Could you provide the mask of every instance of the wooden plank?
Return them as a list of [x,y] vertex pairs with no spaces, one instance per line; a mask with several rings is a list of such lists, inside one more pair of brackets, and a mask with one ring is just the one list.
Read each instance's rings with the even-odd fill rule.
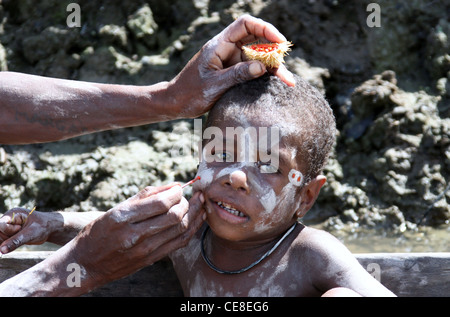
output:
[[116,296],[121,297],[127,296],[136,297],[182,297],[183,295],[182,289],[170,260],[164,260],[155,263],[151,266],[146,267],[139,271],[127,277],[107,284],[83,296],[86,297],[112,297]]
[[354,254],[363,267],[384,285],[398,296],[404,297],[405,296],[450,296],[450,253],[375,253],[371,254]]
[[[354,254],[361,264],[365,268],[384,285],[399,296],[450,296],[450,253],[373,253],[369,254]],[[183,296],[181,288],[170,261],[161,261],[143,269],[130,276],[103,286],[84,296]],[[16,251],[0,258],[0,282],[1,282],[40,262],[52,253],[51,251],[30,251],[20,252]]]
[[[88,294],[84,295],[85,297],[122,296],[131,296],[135,297],[148,296],[156,297],[161,296],[169,297],[180,296],[184,296],[177,277],[170,260],[162,260],[127,277],[107,284],[94,290]],[[0,282],[1,282],[33,266],[52,254],[54,251],[16,251],[0,257]]]

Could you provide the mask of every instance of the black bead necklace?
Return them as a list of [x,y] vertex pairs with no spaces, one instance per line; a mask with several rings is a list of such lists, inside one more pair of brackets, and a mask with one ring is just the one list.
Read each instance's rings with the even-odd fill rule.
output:
[[201,239],[201,253],[204,260],[210,268],[218,273],[223,274],[237,274],[242,273],[252,268],[258,264],[274,252],[277,248],[290,233],[296,228],[297,222],[295,222],[285,233],[275,245],[269,250],[259,259],[248,266],[238,270],[233,271],[223,270],[218,268],[210,261],[205,252],[204,243],[205,236],[209,229],[209,226],[207,226],[202,234]]

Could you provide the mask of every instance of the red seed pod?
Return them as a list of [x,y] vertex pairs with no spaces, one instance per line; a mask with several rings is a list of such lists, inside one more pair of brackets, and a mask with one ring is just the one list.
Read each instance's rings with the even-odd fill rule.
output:
[[291,49],[290,48],[293,44],[288,41],[278,43],[251,43],[243,46],[242,48],[244,53],[248,59],[252,60],[256,60],[260,61],[270,68],[277,68],[280,64],[284,63],[284,58]]

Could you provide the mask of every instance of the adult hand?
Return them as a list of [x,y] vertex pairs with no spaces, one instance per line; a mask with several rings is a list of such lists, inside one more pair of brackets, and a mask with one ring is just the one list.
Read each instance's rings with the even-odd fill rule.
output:
[[[9,72],[0,72],[0,144],[19,144],[57,141],[93,132],[128,127],[181,118],[194,118],[207,112],[221,95],[233,85],[262,76],[266,71],[265,65],[257,61],[245,61],[245,57],[241,49],[242,45],[263,38],[273,42],[281,42],[287,40],[273,25],[248,15],[244,15],[231,24],[219,34],[204,45],[200,52],[195,55],[178,75],[171,82],[161,82],[150,86],[114,85],[67,80]],[[288,85],[294,85],[293,75],[282,65],[277,69],[270,69]]]
[[35,211],[28,220],[29,210],[22,208],[14,208],[5,213],[1,219],[0,217],[0,239],[1,243],[0,248],[0,252],[3,254],[10,252],[25,244],[41,244],[48,240],[48,236],[52,233],[53,228],[56,224],[56,219],[54,214],[48,213],[42,213]]
[[[260,19],[247,15],[243,15],[220,33],[204,45],[200,52],[195,55],[181,72],[170,82],[169,89],[172,98],[178,98],[175,103],[179,105],[179,118],[187,117],[194,118],[208,111],[221,95],[232,86],[261,76],[267,71],[263,63],[256,61],[247,61],[241,49],[243,45],[263,38],[273,42],[282,42],[287,40],[274,26]],[[270,70],[288,85],[293,86],[295,83],[292,74],[282,65],[277,69]]]
[[[161,259],[173,251],[186,245],[190,239],[200,227],[206,217],[203,207],[203,197],[200,192],[195,193],[188,203],[182,195],[182,190],[178,183],[159,187],[147,187],[139,193],[88,223],[77,236],[40,263],[0,284],[0,295],[5,296],[76,296],[84,294],[106,283],[126,276]],[[67,281],[71,274],[68,268],[74,265],[79,265],[81,272],[79,288],[70,286]]]
[[176,184],[172,184],[160,187],[148,187],[136,195],[105,213],[105,214],[89,224],[71,241],[73,257],[77,263],[83,267],[89,277],[86,283],[95,287],[128,275],[163,258],[173,251],[186,245],[190,239],[200,227],[206,217],[200,192],[195,193],[189,202],[182,196],[182,187]]

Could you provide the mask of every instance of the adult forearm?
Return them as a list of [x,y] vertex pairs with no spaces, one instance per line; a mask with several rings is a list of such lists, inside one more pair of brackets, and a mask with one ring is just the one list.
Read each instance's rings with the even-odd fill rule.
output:
[[19,297],[32,296],[78,296],[87,293],[98,286],[99,282],[94,280],[84,269],[83,266],[77,263],[72,241],[63,247],[41,262],[25,271],[7,280],[0,284],[0,296],[15,296]]
[[[241,46],[246,43],[264,38],[271,42],[282,42],[287,40],[273,25],[248,15],[244,14],[203,46],[201,50],[192,58],[179,74],[169,82],[164,82],[149,86],[133,86],[98,84],[50,78],[0,71],[0,143],[26,143],[55,141],[93,132],[123,127],[133,126],[179,118],[194,118],[207,112],[223,93],[234,85],[263,75],[266,71],[265,65],[257,61],[244,61]],[[281,64],[278,69],[272,70],[282,81],[291,86],[295,85],[292,74]]]
[[94,221],[89,222],[77,236],[42,262],[10,279],[0,284],[0,295],[7,296],[76,296],[84,294],[111,281],[122,278],[158,261],[178,248],[184,247],[201,226],[206,216],[203,207],[204,199],[199,192],[195,193],[188,203],[184,197],[181,186],[173,184],[159,187],[148,187],[126,201],[113,208]]
[[10,72],[0,72],[0,106],[1,110],[0,123],[0,143],[7,144],[33,143],[55,141],[93,132],[117,128],[134,126],[173,119],[178,114],[175,106],[170,104],[171,98],[167,97],[166,89],[168,84],[164,82],[149,86],[112,85],[65,80]]
[[58,219],[58,224],[53,232],[49,235],[48,242],[54,243],[58,245],[63,245],[67,243],[75,237],[86,225],[99,217],[105,213],[103,212],[94,211],[92,212],[65,212],[45,213],[47,214],[55,219]]

